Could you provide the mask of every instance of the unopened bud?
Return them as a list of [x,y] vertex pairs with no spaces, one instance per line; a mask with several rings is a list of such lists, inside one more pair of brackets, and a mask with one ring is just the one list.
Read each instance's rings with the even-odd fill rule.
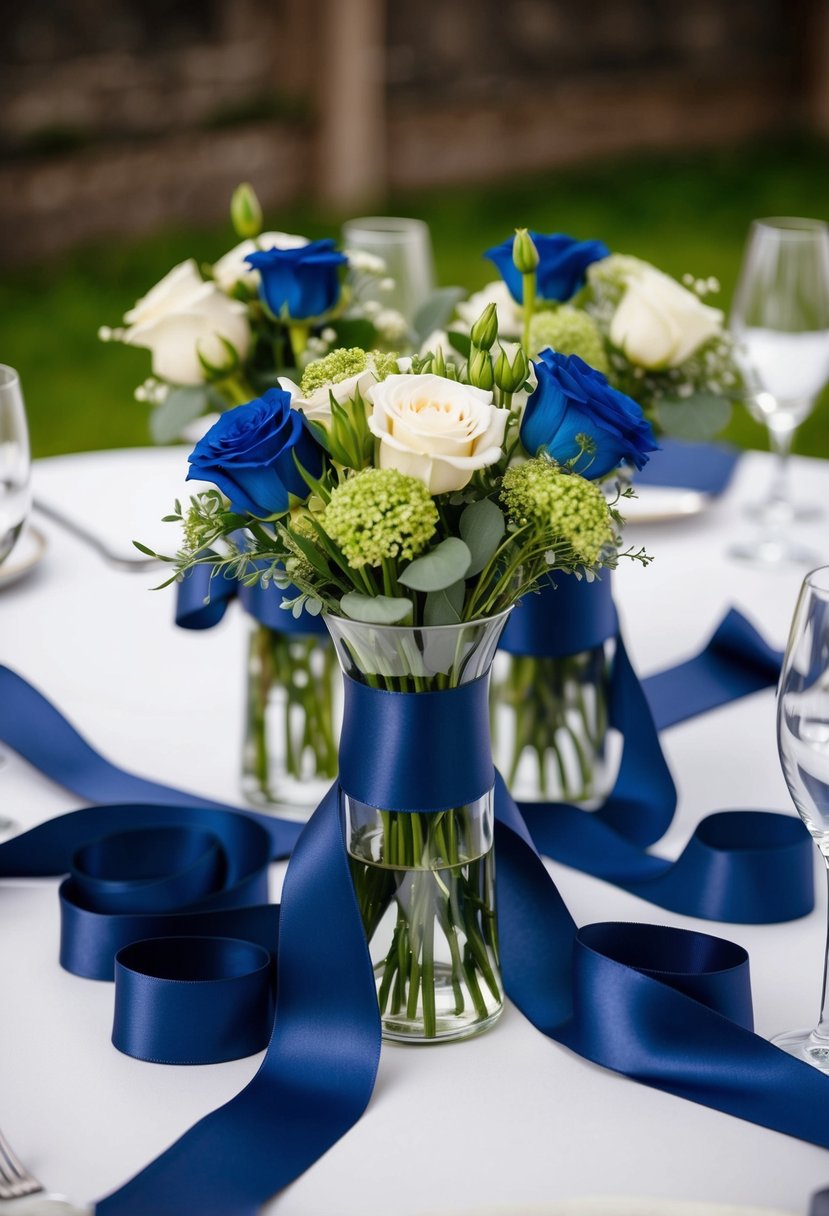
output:
[[253,187],[248,183],[244,182],[237,186],[232,196],[230,207],[230,215],[232,224],[237,235],[244,239],[254,238],[261,232],[262,224],[262,210]]
[[492,362],[488,352],[484,350],[477,350],[469,362],[469,380],[472,385],[482,390],[490,390],[494,382]]
[[494,368],[494,382],[502,392],[512,394],[518,391],[524,383],[527,377],[529,369],[529,364],[523,349],[519,347],[516,352],[513,360],[511,362],[506,351],[502,347],[496,360]]
[[443,351],[442,346],[438,346],[433,355],[432,366],[431,370],[435,375],[446,378],[446,363]]
[[513,244],[513,263],[521,275],[534,273],[539,263],[539,254],[528,229],[517,229]]
[[470,332],[470,337],[472,345],[482,350],[489,350],[497,338],[498,330],[498,321],[495,303],[490,303],[472,326]]

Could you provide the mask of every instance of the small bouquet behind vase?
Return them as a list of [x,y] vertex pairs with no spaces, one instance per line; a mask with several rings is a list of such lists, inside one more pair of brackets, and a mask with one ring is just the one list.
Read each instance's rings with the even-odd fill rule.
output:
[[[523,351],[499,348],[496,309],[489,306],[471,328],[469,357],[459,369],[438,353],[400,361],[375,352],[336,351],[306,369],[305,384],[277,388],[224,414],[192,451],[189,477],[216,484],[172,516],[184,525],[184,543],[174,559],[174,578],[206,565],[213,577],[288,589],[282,607],[296,616],[324,614],[345,674],[347,744],[341,750],[342,799],[352,874],[373,957],[385,1035],[419,1042],[474,1034],[498,1016],[501,1006],[492,858],[492,782],[471,800],[456,796],[451,781],[414,806],[371,801],[371,770],[388,768],[387,747],[429,786],[430,733],[451,723],[461,757],[487,754],[486,677],[510,607],[555,576],[590,580],[625,556],[648,562],[644,551],[621,551],[619,505],[608,501],[596,480],[621,464],[642,465],[655,444],[640,408],[579,359],[548,352],[532,369]],[[523,230],[515,237],[515,262],[527,268],[537,252]],[[427,695],[430,710],[417,716],[418,698]],[[419,723],[410,739],[402,723]]]

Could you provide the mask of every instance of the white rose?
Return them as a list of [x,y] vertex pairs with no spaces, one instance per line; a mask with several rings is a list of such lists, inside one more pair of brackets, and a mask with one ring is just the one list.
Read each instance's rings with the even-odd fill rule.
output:
[[260,250],[300,248],[309,243],[305,237],[279,232],[267,232],[261,234],[257,240],[248,239],[243,241],[225,254],[212,266],[214,279],[223,292],[230,293],[238,282],[242,282],[252,291],[257,291],[260,277],[259,271],[247,264],[244,259],[250,254]]
[[300,387],[288,377],[279,377],[279,386],[290,393],[292,407],[300,411],[311,421],[316,421],[327,427],[331,420],[331,394],[338,403],[343,404],[352,398],[358,390],[365,401],[369,389],[376,384],[376,377],[373,371],[369,368],[361,372],[335,383],[322,385],[307,397],[303,397]]
[[631,275],[610,326],[610,339],[632,363],[653,370],[679,366],[703,343],[723,330],[723,312],[707,305],[673,279],[652,267],[644,266]]
[[367,394],[374,410],[368,421],[369,429],[380,441],[379,462],[380,468],[394,468],[423,482],[434,495],[460,490],[469,482],[475,470],[491,465],[500,459],[508,411],[494,407],[492,393],[431,374],[419,375],[390,375],[372,387]]
[[490,303],[495,303],[499,330],[499,338],[519,337],[522,331],[523,319],[522,309],[514,300],[504,280],[497,280],[488,284],[478,292],[472,294],[468,299],[457,304],[456,311],[466,328],[470,329]]
[[246,307],[239,302],[231,300],[212,283],[203,281],[193,259],[177,266],[128,312],[124,319],[128,326],[123,336],[123,342],[151,350],[153,373],[160,378],[181,385],[193,385],[205,382],[206,374],[199,360],[199,354],[217,367],[228,363],[228,353],[221,339],[229,340],[242,360],[247,353],[251,337]]

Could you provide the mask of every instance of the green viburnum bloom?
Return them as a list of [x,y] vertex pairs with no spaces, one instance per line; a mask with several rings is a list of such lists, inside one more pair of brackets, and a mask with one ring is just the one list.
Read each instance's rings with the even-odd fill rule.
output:
[[342,550],[351,567],[380,566],[384,560],[398,558],[411,559],[420,554],[435,533],[439,516],[427,487],[419,480],[393,469],[382,469],[371,467],[359,472],[342,483],[334,490],[321,518],[325,531]]
[[519,527],[534,523],[540,533],[559,538],[571,547],[576,561],[592,567],[599,561],[604,551],[613,545],[614,539],[608,507],[604,497],[597,485],[541,456],[512,467],[505,473],[500,497],[512,523]]
[[397,370],[396,354],[377,351],[366,351],[360,348],[353,348],[338,348],[322,358],[309,363],[303,373],[300,386],[303,397],[309,397],[320,388],[339,383],[368,371],[372,372],[378,381]]
[[529,339],[531,351],[536,353],[548,348],[565,355],[577,355],[592,367],[604,374],[608,374],[609,366],[607,355],[598,325],[588,313],[568,305],[564,304],[554,309],[542,310],[534,314],[530,322]]

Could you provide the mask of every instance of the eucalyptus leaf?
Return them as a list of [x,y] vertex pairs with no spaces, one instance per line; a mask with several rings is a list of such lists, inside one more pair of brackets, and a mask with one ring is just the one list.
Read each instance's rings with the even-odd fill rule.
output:
[[499,546],[506,529],[505,515],[492,500],[484,498],[474,502],[465,508],[460,518],[460,533],[471,554],[471,564],[466,573],[466,577],[474,576],[482,571]]
[[465,580],[461,579],[444,590],[431,592],[426,596],[424,611],[424,623],[428,626],[435,626],[456,624],[460,622],[465,595]]
[[462,540],[455,537],[448,537],[434,549],[410,563],[399,576],[399,583],[416,591],[429,592],[445,590],[460,579],[464,579],[471,563],[471,555],[468,545]]
[[414,607],[412,601],[403,597],[370,596],[348,591],[340,600],[340,607],[343,613],[351,619],[363,622],[384,625],[398,624],[413,616]]
[[725,397],[701,392],[684,399],[663,400],[656,408],[656,417],[659,424],[667,435],[690,441],[708,440],[718,433],[727,425],[731,415],[731,404]]
[[443,287],[438,289],[422,303],[415,313],[412,324],[420,344],[436,330],[442,330],[446,328],[455,310],[457,303],[466,297],[466,291],[459,287]]
[[203,385],[175,388],[170,391],[163,402],[153,408],[150,418],[150,432],[155,443],[162,444],[169,443],[181,438],[181,432],[186,425],[208,411],[209,403],[208,391]]

